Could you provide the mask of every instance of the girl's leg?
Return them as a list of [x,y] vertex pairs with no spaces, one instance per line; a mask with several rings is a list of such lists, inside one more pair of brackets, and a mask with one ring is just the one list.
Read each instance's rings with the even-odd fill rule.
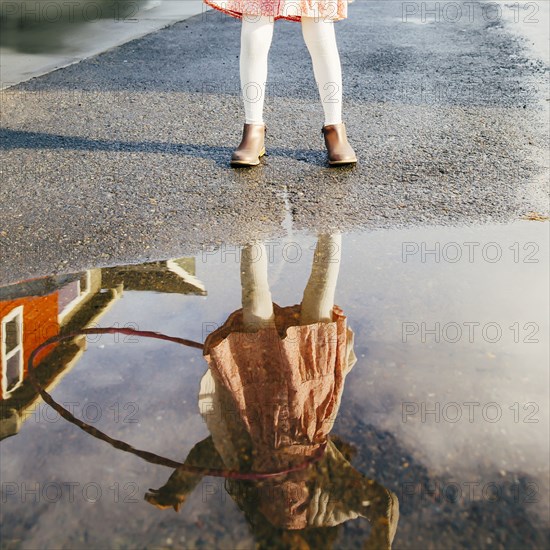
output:
[[275,326],[272,299],[268,284],[267,255],[264,244],[258,241],[245,246],[241,253],[241,273],[243,320],[246,332],[255,332],[261,328]]
[[331,322],[334,303],[334,298],[341,257],[341,234],[336,234],[319,236],[315,252],[311,274],[305,289],[301,305],[301,313],[300,324],[310,324],[318,322]]
[[270,16],[243,14],[241,30],[240,73],[241,89],[244,102],[245,118],[245,123],[252,124],[263,124],[263,113],[268,66],[268,55],[272,40],[274,28],[274,19]]
[[317,83],[324,111],[325,125],[337,124],[342,122],[342,76],[340,60],[333,21],[315,17],[301,17],[301,24],[303,37],[311,57],[315,79]]

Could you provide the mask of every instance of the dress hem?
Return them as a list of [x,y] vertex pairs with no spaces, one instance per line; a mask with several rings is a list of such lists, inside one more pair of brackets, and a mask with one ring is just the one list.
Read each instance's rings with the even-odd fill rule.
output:
[[[220,12],[233,17],[237,19],[242,20],[243,16],[242,12],[226,9],[223,8],[213,2],[209,0],[203,0],[204,3],[216,10]],[[301,22],[301,16],[293,16],[275,15],[277,16],[270,15],[275,21],[281,19],[296,22]],[[329,19],[334,22],[339,21],[346,19],[346,17],[341,17]],[[255,13],[250,15],[256,15]]]
[[[339,306],[334,304],[332,310],[333,317],[331,321],[327,322],[314,322],[301,325],[298,321],[297,315],[300,313],[301,304],[282,307],[272,301],[276,319],[281,319],[281,326],[267,327],[263,327],[253,332],[247,332],[242,329],[242,319],[243,309],[241,308],[232,312],[224,323],[206,337],[203,346],[203,356],[210,356],[210,351],[231,335],[241,335],[241,337],[254,340],[259,338],[261,334],[272,333],[277,335],[277,339],[283,340],[292,339],[288,331],[302,327],[314,327],[320,325],[331,325],[335,326],[343,322],[347,322],[347,317]],[[295,315],[295,322],[289,322],[289,315]]]

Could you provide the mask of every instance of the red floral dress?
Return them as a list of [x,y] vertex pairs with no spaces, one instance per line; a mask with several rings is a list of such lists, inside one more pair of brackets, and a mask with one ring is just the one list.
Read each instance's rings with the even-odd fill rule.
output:
[[337,21],[348,17],[348,3],[355,0],[203,0],[206,5],[241,20],[244,14],[271,16],[275,19],[285,19],[300,22],[302,17],[316,17],[321,19]]

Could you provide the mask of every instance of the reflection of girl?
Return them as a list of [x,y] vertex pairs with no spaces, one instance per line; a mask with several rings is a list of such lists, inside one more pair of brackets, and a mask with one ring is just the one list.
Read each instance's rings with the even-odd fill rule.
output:
[[[398,505],[395,495],[355,470],[328,436],[339,408],[345,377],[356,362],[353,346],[353,332],[347,326],[342,310],[333,302],[340,261],[341,237],[322,235],[318,240],[314,262],[301,304],[282,308],[272,302],[267,280],[267,259],[264,245],[257,243],[245,247],[241,258],[242,308],[232,313],[225,324],[206,338],[203,353],[210,367],[201,381],[199,400],[201,412],[212,435],[194,447],[186,461],[186,465],[254,472],[284,471],[303,463],[326,445],[322,459],[305,469],[267,480],[251,482],[227,480],[226,488],[243,510],[257,537],[263,539],[263,533],[294,531],[309,528],[329,528],[359,516],[367,517],[373,525],[371,540],[389,547],[397,525]],[[175,471],[165,486],[146,495],[148,501],[160,507],[172,506],[177,510],[202,477],[181,469]]]
[[340,60],[333,22],[347,18],[348,0],[203,0],[206,4],[228,15],[242,20],[240,43],[240,77],[242,94],[244,102],[245,118],[241,143],[232,155],[231,166],[250,166],[259,164],[259,158],[265,154],[265,144],[266,126],[263,119],[263,112],[268,66],[268,56],[274,31],[274,21],[280,19],[301,22],[302,34],[312,60],[314,74],[321,98],[324,112],[323,132],[330,165],[348,164],[357,162],[355,154],[347,139],[345,126],[342,120],[342,77]]

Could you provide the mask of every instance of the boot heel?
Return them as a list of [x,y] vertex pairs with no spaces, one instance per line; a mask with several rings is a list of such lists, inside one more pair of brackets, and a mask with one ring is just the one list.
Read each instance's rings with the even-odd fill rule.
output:
[[265,153],[265,146],[266,124],[251,124],[245,123],[243,128],[242,139],[237,149],[233,152],[230,163],[233,166],[255,166],[259,164],[261,158]]
[[334,166],[357,163],[357,158],[353,149],[347,139],[345,124],[342,121],[341,123],[323,126],[321,130],[323,134],[328,155],[328,162],[329,166]]

